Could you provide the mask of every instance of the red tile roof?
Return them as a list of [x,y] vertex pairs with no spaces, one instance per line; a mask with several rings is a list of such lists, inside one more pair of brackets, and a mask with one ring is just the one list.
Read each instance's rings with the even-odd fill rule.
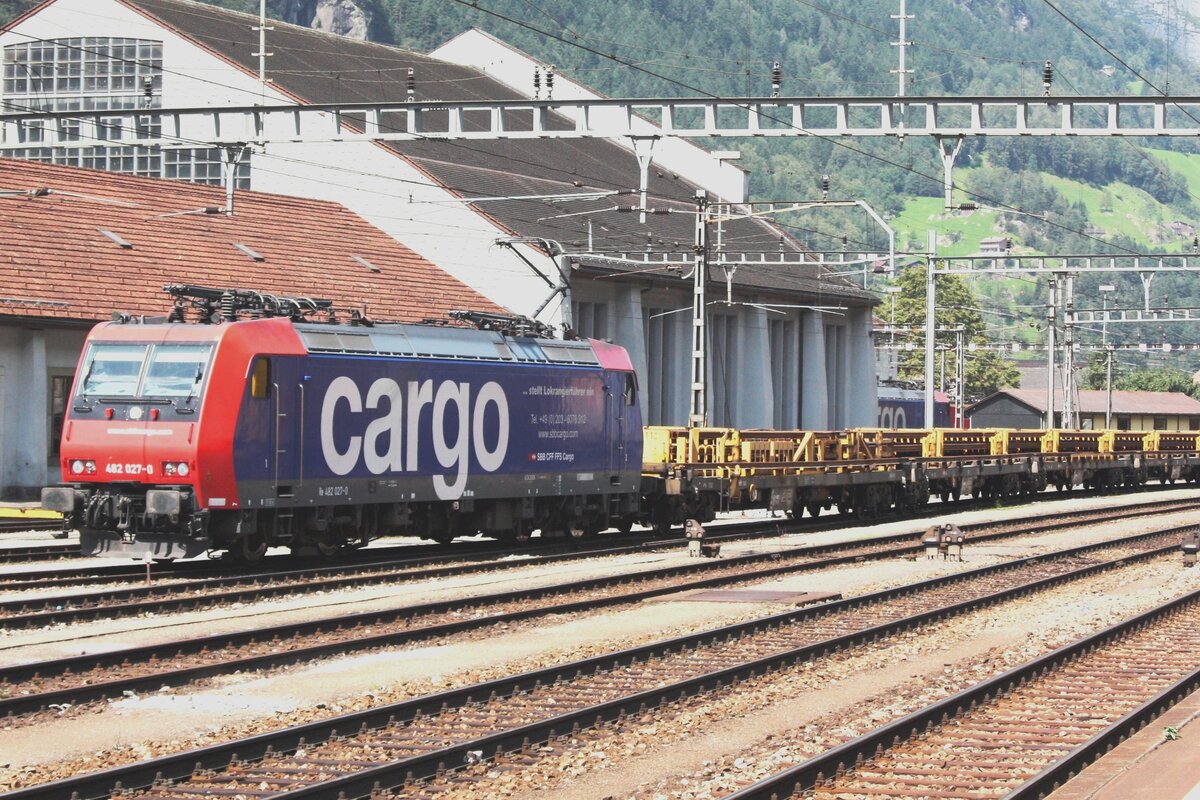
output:
[[[1150,415],[1200,415],[1200,402],[1181,392],[1129,391],[1113,390],[1112,395],[1113,414]],[[1042,389],[1004,389],[970,406],[975,409],[1006,395],[1026,405],[1040,413],[1044,413],[1046,408],[1046,391]],[[1085,414],[1106,414],[1107,394],[1104,390],[1080,390],[1078,394],[1078,411]],[[1061,411],[1062,400],[1060,392],[1055,398],[1055,411]]]
[[[0,158],[0,238],[5,245],[0,257],[0,315],[86,321],[108,318],[115,311],[158,316],[169,312],[172,300],[161,289],[165,283],[186,283],[219,288],[253,289],[274,294],[332,299],[337,306],[360,308],[365,304],[370,319],[412,321],[431,318],[443,319],[450,308],[503,312],[492,302],[337,203],[238,190],[234,197],[234,214],[179,213],[225,205],[223,188]],[[126,249],[100,231],[108,230],[133,246]],[[259,262],[236,247],[240,243],[265,258]],[[354,256],[379,269],[376,273]]]

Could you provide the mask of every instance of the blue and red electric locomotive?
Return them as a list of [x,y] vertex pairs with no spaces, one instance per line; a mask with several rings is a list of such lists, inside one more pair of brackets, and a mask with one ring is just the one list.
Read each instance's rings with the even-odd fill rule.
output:
[[[252,292],[167,287],[177,298],[172,320],[111,322],[96,326],[86,342],[64,427],[60,456],[67,485],[43,490],[43,506],[60,511],[81,532],[83,553],[174,558],[220,548],[245,561],[256,561],[270,545],[327,553],[384,535],[408,533],[441,541],[482,530],[518,541],[534,530],[572,535],[632,526],[638,514],[642,434],[635,373],[625,350],[600,341],[552,341],[527,320],[461,314],[476,327],[365,323],[335,326],[301,321],[305,315],[329,311],[326,302],[288,300]],[[182,320],[189,306],[198,307],[201,320],[224,324],[185,324]]]

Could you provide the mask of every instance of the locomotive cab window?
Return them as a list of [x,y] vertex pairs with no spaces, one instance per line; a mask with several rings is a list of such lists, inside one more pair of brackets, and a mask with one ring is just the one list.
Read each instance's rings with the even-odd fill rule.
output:
[[633,373],[625,373],[625,383],[623,395],[625,405],[630,406],[634,405],[637,401],[636,392],[637,387],[636,380],[636,375]]
[[148,345],[114,344],[93,344],[90,349],[88,361],[84,368],[84,377],[80,387],[81,394],[111,397],[135,397],[146,355],[148,351]]
[[259,358],[254,364],[251,376],[251,394],[254,399],[265,399],[270,396],[271,374],[270,359],[266,358]]
[[192,398],[198,396],[212,353],[212,344],[158,344],[94,343],[89,350],[79,391],[82,395],[115,398]]
[[209,344],[165,345],[156,345],[151,355],[145,377],[142,384],[140,395],[144,397],[192,397],[197,395],[207,368],[212,348]]

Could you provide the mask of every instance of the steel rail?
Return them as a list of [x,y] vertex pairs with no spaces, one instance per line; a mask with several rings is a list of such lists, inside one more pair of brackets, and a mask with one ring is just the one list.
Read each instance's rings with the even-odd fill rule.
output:
[[[1177,610],[1200,602],[1200,589],[1087,636],[876,729],[771,777],[726,796],[725,800],[781,800],[801,791],[811,789],[865,761],[869,760],[964,713],[1133,631],[1151,625]],[[1141,727],[1154,714],[1200,686],[1199,668],[1172,686],[1160,692],[1141,706],[1011,793],[1005,795],[1005,799],[1041,797],[1062,783],[1131,732]]]
[[[423,565],[444,563],[444,559],[390,560],[312,567],[289,571],[228,575],[186,583],[176,582],[114,590],[18,599],[0,602],[0,613],[12,615],[0,618],[0,629],[84,621],[98,618],[167,611],[317,591],[401,578],[409,581],[515,569],[532,565],[568,562],[579,559],[663,549],[677,545],[683,539],[652,539],[633,544],[534,557],[524,560],[490,561],[420,569]],[[1077,525],[1080,517],[1102,516],[1105,521],[1200,507],[1200,501],[1184,500],[1165,503],[1130,506],[1131,510],[1115,513],[1105,510],[1083,511],[1065,516],[1057,515],[1058,523],[1041,523],[1048,515],[1036,515],[1003,523],[1010,525],[1035,521],[1029,532],[1043,532]],[[708,535],[707,540],[717,542],[801,532],[796,521],[770,520],[730,524],[727,529]],[[10,583],[0,582],[0,588],[27,589],[33,580],[39,589],[51,584],[34,575],[28,580]],[[171,596],[204,589],[243,586],[251,583],[248,589],[183,597]],[[920,530],[875,538],[876,543],[900,542],[921,534]],[[301,581],[329,576],[323,583],[286,583],[257,587],[254,582]],[[818,546],[815,550],[831,551],[861,545],[862,541]],[[996,523],[979,523],[960,526],[967,533],[996,527]],[[377,570],[379,575],[353,575]],[[54,610],[26,612],[31,607]],[[409,568],[421,570],[408,573]]]
[[[81,798],[106,797],[113,791],[184,779],[201,770],[219,770],[239,761],[255,761],[273,753],[286,752],[352,732],[371,730],[495,697],[507,697],[588,673],[614,670],[626,664],[776,629],[786,624],[853,609],[991,575],[1076,556],[1116,544],[1109,542],[1086,545],[899,587],[658,642],[410,700],[204,748],[0,794],[6,800],[46,800],[77,795]],[[525,749],[532,743],[547,741],[576,727],[590,727],[696,694],[721,689],[726,685],[900,632],[1132,563],[1157,557],[1176,548],[1175,544],[1087,566],[859,630],[626,697],[472,741],[457,744],[277,796],[292,798],[335,798],[367,795],[380,786],[393,787],[462,764],[468,752],[482,751],[486,756]],[[1126,538],[1142,540],[1169,534],[1159,531]],[[1195,529],[1195,525],[1167,530]]]
[[[408,581],[466,575],[666,548],[684,541],[656,539],[632,545],[496,562],[471,563],[406,572],[408,562],[375,562],[206,579],[190,583],[172,583],[112,591],[0,601],[0,612],[12,615],[0,618],[0,631],[54,624],[63,624],[144,613],[192,610],[207,606],[308,593],[402,579]],[[1200,501],[1185,501],[1134,506],[1116,513],[1104,509],[1057,516],[1055,522],[1042,522],[1049,514],[998,523],[978,523],[961,526],[968,533],[1004,525],[1019,525],[1034,519],[1027,533],[1045,532],[1078,526],[1080,519],[1098,516],[1110,521],[1200,506]],[[794,531],[795,521],[771,520],[739,524],[739,530],[711,534],[706,539],[713,542],[773,536]],[[244,585],[260,579],[271,582],[319,578],[325,575],[333,576],[318,582],[285,583],[182,597],[176,596],[191,591]],[[869,543],[883,545],[907,541],[921,534],[917,531],[872,538]],[[863,540],[810,547],[807,553],[830,552],[865,545]],[[22,613],[34,605],[53,610]],[[378,570],[379,575],[345,575]],[[415,564],[439,563],[436,559]]]

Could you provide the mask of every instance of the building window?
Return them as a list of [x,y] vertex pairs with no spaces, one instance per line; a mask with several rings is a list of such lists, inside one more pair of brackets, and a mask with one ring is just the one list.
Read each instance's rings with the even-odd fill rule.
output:
[[65,416],[70,398],[70,392],[74,378],[73,374],[50,375],[50,431],[49,452],[52,460],[57,461],[59,454]]
[[1189,430],[1193,431],[1200,430],[1200,417],[1193,416],[1189,418]]
[[1123,431],[1127,431],[1131,430],[1131,420],[1129,416],[1125,415],[1120,415],[1116,417],[1117,425],[1117,429]]
[[1153,430],[1167,430],[1167,418],[1164,416],[1157,416],[1153,418]]
[[[6,155],[30,160],[151,177],[167,177],[196,183],[224,185],[223,151],[213,148],[162,149],[127,144],[132,139],[156,138],[161,135],[161,119],[151,111],[162,107],[162,41],[111,37],[78,37],[13,44],[4,47],[3,95],[0,109],[12,111],[148,111],[131,121],[128,117],[103,117],[96,122],[61,118],[52,129],[35,122],[23,123],[17,134],[20,142],[36,146],[11,150]],[[244,153],[235,171],[235,188],[248,189],[250,184],[249,155]],[[79,142],[96,146],[58,147],[55,142]]]
[[[224,152],[218,148],[194,148],[192,149],[172,149],[164,152],[164,167],[162,177],[210,185],[224,185]],[[248,152],[243,151],[237,165],[235,175],[235,189],[250,189],[250,158]]]

